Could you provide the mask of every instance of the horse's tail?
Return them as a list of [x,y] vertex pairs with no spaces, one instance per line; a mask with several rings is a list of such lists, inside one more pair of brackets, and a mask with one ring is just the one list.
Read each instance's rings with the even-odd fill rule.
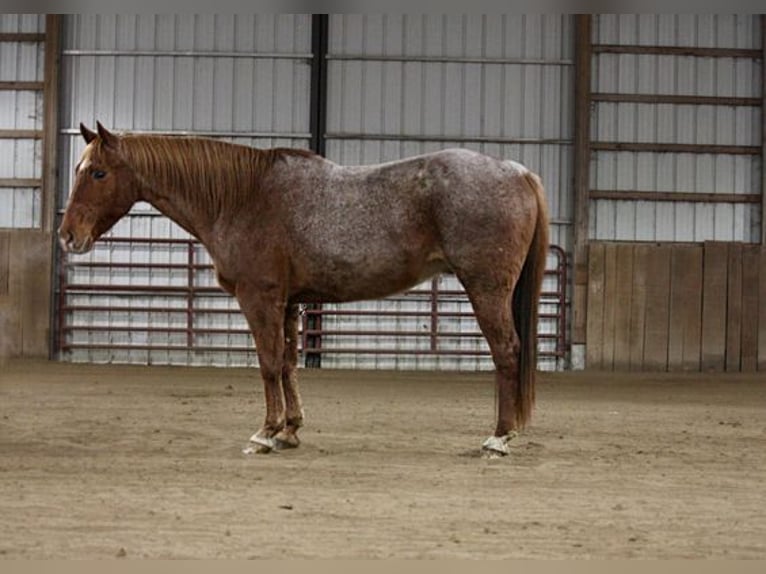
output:
[[516,427],[523,428],[530,418],[535,398],[535,379],[537,364],[537,341],[538,309],[545,269],[549,243],[549,218],[545,192],[540,178],[528,170],[523,176],[527,185],[535,196],[537,205],[537,215],[533,237],[519,278],[514,291],[512,303],[512,311],[515,325],[520,341],[519,364],[519,381],[516,388],[515,407]]

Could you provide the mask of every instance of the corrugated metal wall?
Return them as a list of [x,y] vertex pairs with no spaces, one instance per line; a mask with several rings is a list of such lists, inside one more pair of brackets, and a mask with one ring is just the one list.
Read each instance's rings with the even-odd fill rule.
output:
[[[44,73],[44,45],[42,41],[31,39],[21,41],[9,38],[0,42],[0,228],[39,228],[41,224],[42,209],[41,200],[42,146],[40,133],[43,121],[43,98],[42,85]],[[45,32],[45,15],[28,15],[0,14],[0,34],[41,34]]]
[[[733,194],[746,195],[760,192],[761,172],[761,66],[760,60],[746,54],[734,57],[706,57],[686,55],[594,53],[592,85],[593,93],[612,94],[731,97],[732,104],[709,104],[647,103],[596,101],[590,136],[594,142],[655,143],[729,146],[727,153],[694,153],[594,150],[591,163],[591,190]],[[701,242],[706,240],[760,242],[760,202],[669,202],[597,199],[591,201],[589,237],[598,240]],[[761,50],[761,27],[758,15],[697,15],[647,14],[643,15],[599,15],[593,17],[593,44]]]
[[[80,120],[92,125],[98,120],[111,129],[177,134],[192,133],[259,147],[308,147],[311,34],[311,15],[140,15],[73,15],[64,20],[62,88],[60,208],[64,207],[74,167],[84,146],[78,127]],[[205,250],[191,245],[185,232],[146,204],[139,204],[106,237],[134,239],[134,243],[102,241],[92,254],[77,259],[88,265],[69,267],[67,282],[81,287],[70,291],[60,305],[67,318],[61,343],[71,361],[237,365],[256,363],[255,354],[231,351],[253,345],[245,322],[234,300],[213,287],[215,282]],[[92,294],[88,286],[95,284],[112,286],[111,294]],[[188,344],[190,316],[198,333],[193,341],[196,351]],[[158,287],[166,292],[141,292],[140,286]],[[190,293],[196,289],[192,303],[197,312],[189,315]],[[94,348],[107,339],[112,349]],[[120,286],[129,286],[131,293],[119,293]],[[143,333],[126,329],[147,326]],[[190,260],[194,266],[191,276],[188,267]]]
[[[554,243],[567,247],[570,242],[571,194],[572,20],[563,16],[336,16],[329,20],[327,157],[344,164],[372,163],[458,145],[523,162],[543,176],[551,203]],[[114,129],[209,135],[260,147],[309,145],[311,16],[116,16],[80,15],[67,17],[64,25],[61,208],[71,184],[71,174],[83,147],[77,124],[99,121]],[[188,242],[187,234],[145,205],[136,207],[90,255],[66,266],[68,287],[60,307],[66,318],[60,346],[71,360],[229,365],[255,362],[248,330],[234,300],[219,294],[204,251]],[[488,356],[428,358],[387,354],[350,357],[323,355],[323,366],[422,368],[492,368]],[[439,328],[466,335],[453,340],[458,352],[487,351],[473,318],[445,318]],[[387,340],[383,337],[323,340],[323,346],[372,346],[368,343],[409,350],[429,340],[394,336]],[[363,304],[377,309],[418,310],[431,302],[413,297]],[[440,301],[440,313],[471,312],[466,298],[457,296]],[[420,328],[399,317],[384,325],[378,316],[371,330],[404,331]],[[442,277],[440,289],[460,289],[454,277]],[[346,328],[325,317],[322,329]],[[558,331],[555,319],[541,331]],[[555,358],[542,367],[557,367]]]
[[[328,78],[327,157],[342,164],[376,163],[450,147],[463,147],[522,162],[542,176],[550,203],[552,220],[551,241],[568,250],[571,246],[572,189],[573,21],[568,15],[388,15],[332,15],[330,19]],[[476,369],[492,367],[489,357],[399,356],[389,355],[326,355],[322,365],[347,367]],[[379,338],[336,337],[329,342],[340,347],[370,348],[371,344],[410,349],[419,344],[428,347],[428,339],[396,338],[386,341]],[[429,300],[394,299],[350,305],[356,310],[427,311]],[[339,317],[325,319],[324,328],[361,330],[381,327],[370,323],[374,317]],[[474,319],[461,318],[444,322],[448,331],[478,332]],[[420,327],[415,319],[395,318],[385,329],[416,331]],[[478,350],[486,345],[480,337],[457,339],[454,345],[463,350]],[[441,289],[461,289],[454,276],[440,277]],[[469,308],[468,302],[444,302],[444,310],[464,311]],[[540,367],[556,368],[555,360]]]

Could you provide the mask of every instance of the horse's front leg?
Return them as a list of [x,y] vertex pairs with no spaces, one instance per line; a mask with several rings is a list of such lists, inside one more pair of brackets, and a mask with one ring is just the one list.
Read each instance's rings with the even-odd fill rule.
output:
[[254,337],[264,389],[266,413],[263,425],[249,440],[257,446],[245,450],[245,452],[267,453],[278,446],[275,437],[285,426],[285,405],[282,384],[282,376],[284,345],[284,321],[286,304],[279,296],[272,293],[244,288],[237,285],[237,297]]

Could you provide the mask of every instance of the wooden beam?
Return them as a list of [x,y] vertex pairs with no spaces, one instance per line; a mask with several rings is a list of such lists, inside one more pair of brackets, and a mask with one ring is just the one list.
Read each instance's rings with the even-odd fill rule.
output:
[[43,90],[44,86],[44,82],[28,81],[2,81],[0,84],[0,90],[11,91],[34,91]]
[[575,15],[575,107],[574,130],[574,206],[573,317],[572,344],[582,344],[586,343],[588,284],[588,245],[590,170],[590,150],[591,78],[592,70],[591,35],[592,17],[588,14]]
[[759,155],[763,152],[761,146],[742,146],[702,144],[661,143],[646,142],[592,142],[591,147],[592,151],[618,151],[641,152],[668,153],[722,154],[743,155]]
[[[762,84],[761,85],[761,154],[761,239],[760,244],[766,247],[766,14],[761,15],[761,32],[762,46],[761,75]],[[762,300],[761,305],[766,307]]]
[[43,136],[43,132],[39,130],[22,130],[0,129],[0,139],[41,139]]
[[597,200],[653,201],[664,202],[722,203],[743,204],[754,204],[761,203],[761,194],[735,194],[713,193],[673,192],[661,192],[626,190],[590,190],[589,195],[590,199]]
[[619,103],[656,104],[689,105],[709,105],[732,106],[751,106],[756,107],[761,105],[763,99],[756,97],[734,97],[712,96],[686,95],[655,94],[592,93],[591,97],[593,101]]
[[758,49],[719,48],[697,47],[665,46],[630,45],[616,44],[601,44],[591,46],[594,53],[650,55],[685,56],[711,58],[738,58],[761,59],[763,55],[762,51]]
[[45,50],[43,108],[42,192],[41,226],[44,232],[52,232],[55,224],[56,203],[57,171],[59,84],[61,49],[61,15],[49,14],[46,18],[46,33]]
[[26,178],[0,178],[0,188],[31,188],[42,187],[42,179]]
[[45,34],[37,33],[0,33],[0,42],[41,42],[45,40]]

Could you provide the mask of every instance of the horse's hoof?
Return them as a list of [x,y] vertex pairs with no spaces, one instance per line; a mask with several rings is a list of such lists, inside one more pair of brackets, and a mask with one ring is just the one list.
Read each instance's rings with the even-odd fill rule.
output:
[[292,433],[288,433],[284,431],[280,431],[273,439],[274,445],[275,450],[281,450],[292,449],[296,448],[300,445],[300,441],[296,434]]
[[243,454],[267,454],[277,449],[276,440],[273,438],[261,436],[257,433],[251,436],[249,440],[252,444],[244,449],[243,450]]
[[242,449],[242,453],[246,455],[257,454],[266,454],[271,453],[273,449],[260,445],[253,446],[249,446]]
[[509,442],[518,435],[512,431],[512,432],[503,436],[492,436],[485,440],[482,446],[482,453],[488,458],[495,458],[510,455]]

